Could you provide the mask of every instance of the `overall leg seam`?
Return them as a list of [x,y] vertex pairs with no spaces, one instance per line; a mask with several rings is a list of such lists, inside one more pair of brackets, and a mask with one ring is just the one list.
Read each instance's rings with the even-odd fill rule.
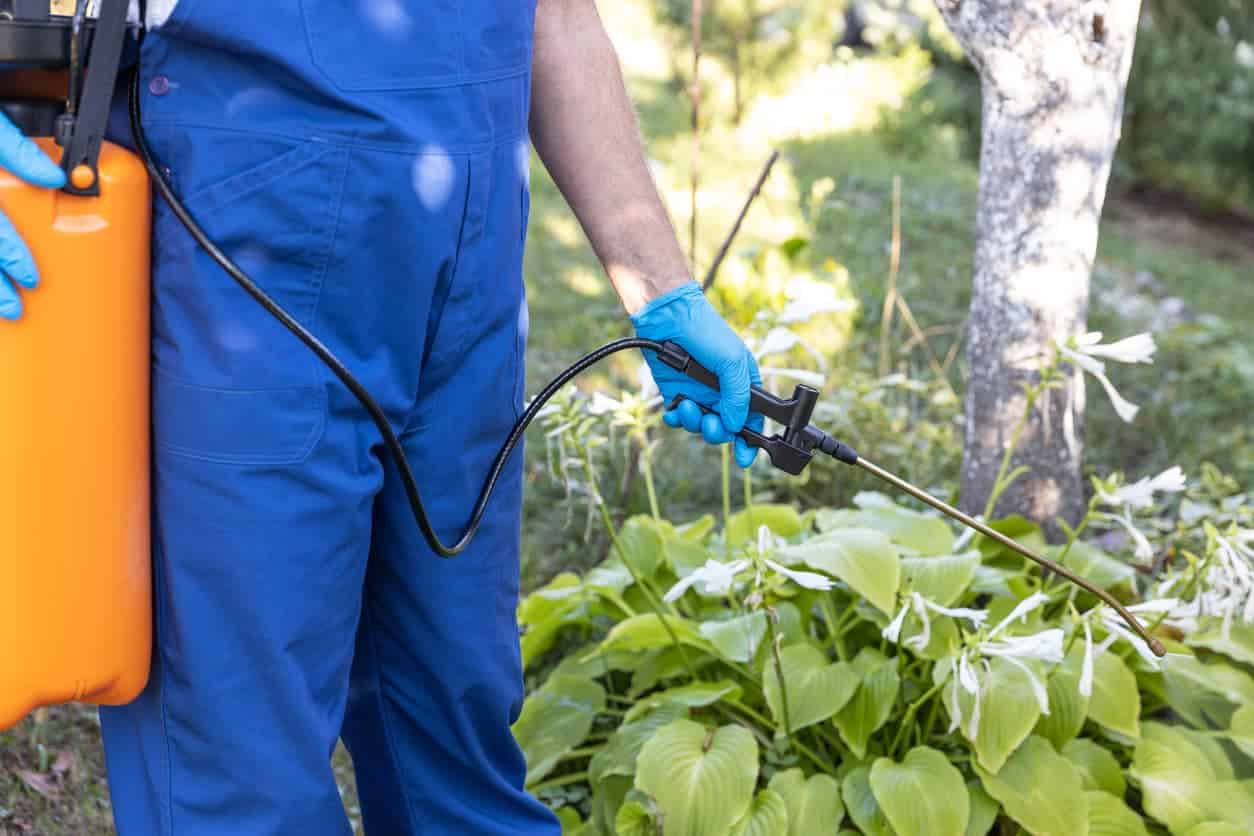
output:
[[418,832],[414,808],[406,783],[403,778],[400,762],[393,733],[389,719],[389,714],[383,692],[384,682],[373,626],[374,619],[367,606],[363,604],[362,618],[366,620],[367,637],[374,663],[374,673],[378,686],[375,690],[375,696],[384,738],[393,773],[399,777],[398,784],[411,834],[417,836]]

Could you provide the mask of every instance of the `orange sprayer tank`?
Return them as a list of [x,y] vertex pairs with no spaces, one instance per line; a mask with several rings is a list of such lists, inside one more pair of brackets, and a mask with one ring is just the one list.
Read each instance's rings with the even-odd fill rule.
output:
[[[151,644],[149,518],[149,272],[150,189],[143,163],[126,149],[105,142],[99,158],[100,196],[80,197],[27,185],[0,170],[0,207],[29,246],[41,274],[39,288],[22,292],[24,313],[17,322],[0,321],[0,730],[14,724],[36,706],[74,700],[116,705],[134,698],[147,682]],[[37,142],[56,160],[61,151],[50,139]]]
[[17,322],[0,321],[0,730],[12,725],[37,706],[69,701],[121,704],[137,696],[147,681],[152,641],[149,530],[149,286],[150,188],[144,164],[135,154],[103,140],[122,58],[134,59],[138,30],[125,24],[127,0],[100,0],[96,14],[80,24],[64,14],[82,4],[19,3],[0,20],[0,109],[71,174],[65,190],[38,189],[0,170],[0,207],[31,251],[40,273],[39,288],[20,291],[25,312]]

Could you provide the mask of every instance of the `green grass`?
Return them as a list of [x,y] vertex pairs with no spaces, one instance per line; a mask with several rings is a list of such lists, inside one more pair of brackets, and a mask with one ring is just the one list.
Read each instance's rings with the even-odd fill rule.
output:
[[[714,102],[703,143],[704,192],[697,270],[707,265],[767,154],[777,146],[784,155],[749,218],[723,281],[742,284],[753,279],[743,253],[799,235],[809,240],[797,269],[821,272],[830,259],[846,268],[862,312],[853,340],[835,358],[835,386],[850,368],[873,366],[879,313],[888,269],[893,177],[901,177],[903,241],[899,287],[923,327],[936,330],[928,344],[943,356],[959,337],[969,300],[977,172],[942,143],[917,158],[903,156],[875,125],[875,107],[908,98],[919,72],[916,65],[874,57],[851,68],[878,83],[841,91],[854,105],[852,114],[835,111],[829,122],[850,125],[847,130],[825,133],[803,128],[821,102],[796,102],[798,134],[771,114],[791,112],[786,97],[734,129]],[[1089,462],[1096,469],[1123,468],[1140,476],[1177,462],[1192,474],[1208,458],[1254,483],[1249,415],[1254,411],[1254,361],[1247,323],[1254,321],[1254,249],[1177,223],[1174,236],[1142,212],[1115,204],[1102,231],[1091,324],[1117,337],[1145,329],[1164,298],[1178,296],[1198,317],[1160,337],[1160,358],[1153,368],[1117,369],[1112,376],[1122,392],[1145,408],[1133,426],[1120,424],[1097,387],[1090,387]],[[533,175],[532,225],[526,261],[532,327],[528,353],[530,392],[582,353],[630,330],[619,303],[551,180],[537,165]],[[94,836],[111,832],[96,725],[89,709],[57,708],[38,729],[31,720],[0,736],[0,835]],[[678,227],[687,230],[687,109],[680,87],[668,80],[669,65],[648,44],[668,41],[652,25],[641,2],[623,2],[602,8],[620,44],[651,156],[657,161],[660,184]],[[596,526],[585,539],[583,508],[572,509],[547,471],[542,433],[529,435],[524,533],[524,586],[531,587],[561,568],[584,568],[603,556],[608,545]],[[719,454],[680,435],[666,435],[658,452],[658,489],[671,519],[718,508]],[[39,769],[41,753],[49,766],[65,751],[74,766],[55,779],[56,799],[44,798],[18,778],[18,769]],[[621,461],[606,485],[616,517],[647,508],[639,478],[621,492]],[[585,389],[634,385],[635,358],[622,358],[579,382]],[[335,762],[350,813],[356,805],[348,756],[341,750]],[[811,196],[827,177],[834,188],[817,203]],[[960,386],[963,360],[960,352],[950,379]],[[712,67],[711,89],[726,89]]]

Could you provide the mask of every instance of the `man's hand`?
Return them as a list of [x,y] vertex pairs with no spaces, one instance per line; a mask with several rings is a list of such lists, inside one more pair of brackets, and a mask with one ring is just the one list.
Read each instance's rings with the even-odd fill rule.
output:
[[[38,273],[31,253],[8,218],[0,212],[0,318],[14,320],[22,314],[22,303],[14,284],[29,289],[35,287],[38,281]],[[12,122],[0,113],[0,167],[34,185],[49,188],[59,188],[65,184],[64,173],[36,144],[22,134]]]
[[[742,341],[708,302],[698,284],[690,282],[652,301],[631,318],[638,336],[659,341],[673,340],[718,377],[720,390],[716,392],[661,362],[652,352],[644,352],[651,372],[668,406],[677,395],[684,398],[676,409],[669,410],[664,417],[666,424],[701,433],[710,444],[728,443],[745,425],[761,432],[764,420],[760,414],[749,415],[750,385],[762,383],[755,359]],[[754,460],[757,450],[735,436],[735,460],[740,467],[748,468]],[[717,410],[719,416],[703,413],[698,404]]]

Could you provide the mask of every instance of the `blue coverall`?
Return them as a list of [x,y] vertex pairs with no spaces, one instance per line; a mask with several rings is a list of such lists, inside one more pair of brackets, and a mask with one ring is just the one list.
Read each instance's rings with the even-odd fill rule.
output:
[[[441,560],[425,545],[367,414],[340,383],[196,247],[166,206],[155,207],[153,338],[156,645],[151,683],[135,704],[101,711],[113,804],[120,836],[316,836],[349,832],[329,760],[341,734],[353,755],[367,833],[475,836],[557,834],[556,818],[524,790],[524,759],[509,730],[524,697],[515,613],[518,592],[521,456],[513,457],[473,546],[455,561]],[[521,264],[528,210],[528,115],[534,0],[181,0],[165,25],[147,35],[141,60],[145,124],[153,149],[199,222],[261,285],[338,354],[384,407],[408,454],[441,537],[459,533],[491,461],[522,408],[527,320]]]

